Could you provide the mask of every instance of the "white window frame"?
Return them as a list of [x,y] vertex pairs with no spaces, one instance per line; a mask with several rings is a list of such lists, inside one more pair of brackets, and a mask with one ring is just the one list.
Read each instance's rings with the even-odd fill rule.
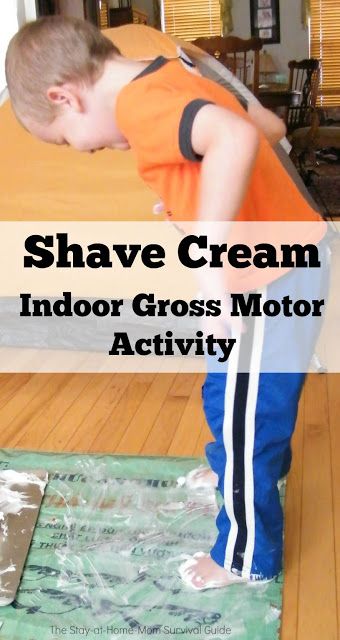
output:
[[8,95],[4,73],[4,66],[6,50],[10,40],[20,26],[21,26],[25,23],[36,19],[37,15],[35,0],[0,0],[0,45],[0,105],[7,99]]

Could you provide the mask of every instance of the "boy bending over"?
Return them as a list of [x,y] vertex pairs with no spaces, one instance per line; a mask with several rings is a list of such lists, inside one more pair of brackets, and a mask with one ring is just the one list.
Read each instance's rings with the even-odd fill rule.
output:
[[[7,81],[14,111],[25,128],[40,139],[53,144],[67,144],[80,151],[94,152],[104,148],[125,150],[131,147],[136,154],[140,176],[162,199],[173,220],[220,221],[238,220],[263,221],[320,221],[308,237],[295,237],[296,242],[319,244],[320,259],[323,265],[327,249],[324,239],[326,225],[303,197],[271,148],[284,134],[284,127],[278,118],[260,107],[251,106],[248,113],[236,97],[217,84],[192,72],[185,62],[158,57],[151,63],[132,61],[121,56],[117,48],[89,22],[55,17],[41,19],[22,28],[10,43],[6,61]],[[290,446],[304,373],[260,373],[258,367],[246,374],[237,370],[237,361],[227,372],[208,373],[203,390],[204,409],[215,440],[205,448],[211,471],[196,472],[193,482],[216,482],[225,502],[217,518],[218,537],[209,554],[197,554],[180,569],[183,579],[195,589],[227,586],[234,582],[264,581],[275,578],[281,570],[283,520],[277,485],[278,479],[288,472],[290,464]],[[278,270],[264,269],[261,274],[261,289],[269,298],[280,299],[286,288],[303,290],[306,270],[291,270],[284,275]],[[253,334],[239,336],[241,351],[243,340],[250,341],[251,362],[260,360],[266,349],[267,331],[264,318],[260,318]],[[225,299],[225,283],[216,277],[216,281],[205,284],[205,293]],[[273,342],[278,355],[290,340],[294,343],[294,323],[290,323],[291,335],[282,336],[279,330]],[[325,278],[325,268],[313,274],[313,296],[317,297]],[[311,329],[307,347],[312,355],[316,334]],[[242,280],[243,292],[253,289],[253,282]],[[228,308],[226,304],[224,320],[228,322]]]

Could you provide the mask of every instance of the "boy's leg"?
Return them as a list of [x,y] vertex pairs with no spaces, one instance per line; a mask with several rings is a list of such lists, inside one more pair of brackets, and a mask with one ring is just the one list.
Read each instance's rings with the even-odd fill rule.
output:
[[237,373],[234,383],[228,384],[233,372],[229,372],[229,376],[222,374],[208,374],[204,389],[204,406],[208,422],[216,441],[207,445],[206,451],[209,462],[219,477],[219,488],[224,498],[224,504],[217,518],[218,536],[210,555],[215,562],[229,571],[247,579],[270,579],[281,571],[283,519],[277,484],[282,474],[283,461],[289,464],[290,440],[295,424],[298,401],[305,374],[255,374]]
[[[217,440],[208,443],[205,449],[207,458],[210,466],[202,466],[192,470],[187,476],[187,485],[192,488],[218,488],[218,471],[221,466],[221,472],[224,473],[226,458],[224,445],[217,435]],[[290,469],[292,458],[292,453],[290,443],[283,454],[280,476],[280,480],[286,477]],[[226,375],[221,383],[220,388],[225,387],[226,381]],[[218,422],[215,428],[218,434],[222,432],[222,426],[218,429]],[[204,386],[202,392],[202,397],[204,392]],[[220,418],[222,414],[219,412]]]
[[[219,488],[224,498],[224,504],[217,518],[218,536],[210,557],[221,567],[246,579],[268,579],[277,575],[281,569],[283,520],[277,485],[279,478],[290,468],[290,443],[295,424],[299,398],[305,376],[305,367],[312,355],[320,327],[312,318],[302,324],[293,320],[282,323],[266,322],[266,340],[265,335],[265,319],[261,315],[254,324],[238,341],[238,347],[232,353],[228,363],[228,374],[209,373],[204,386],[203,399],[207,420],[215,438],[215,443],[208,444],[206,452],[211,467],[219,475]],[[294,269],[286,276],[272,283],[263,293],[264,298],[278,300],[289,293],[293,300],[326,297],[328,276],[327,257],[327,247],[324,242],[319,251],[323,268],[312,274],[306,270],[298,272]],[[287,352],[293,373],[260,373],[261,369],[265,371],[271,370],[280,357],[280,363]],[[249,359],[249,367],[244,367],[244,356]],[[203,564],[198,562],[196,573],[201,571]]]

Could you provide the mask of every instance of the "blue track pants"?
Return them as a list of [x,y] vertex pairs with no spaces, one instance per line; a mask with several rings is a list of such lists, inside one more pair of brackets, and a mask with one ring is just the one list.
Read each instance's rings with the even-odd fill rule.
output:
[[[267,579],[277,576],[282,567],[283,517],[277,485],[278,480],[289,471],[291,457],[291,438],[294,430],[299,400],[305,376],[294,364],[293,372],[265,373],[269,369],[259,365],[269,358],[279,357],[281,349],[295,356],[294,346],[303,342],[305,355],[312,356],[321,324],[304,318],[302,335],[292,317],[284,322],[261,317],[256,319],[253,327],[240,338],[238,355],[229,358],[227,372],[208,372],[203,389],[203,401],[206,418],[215,440],[206,446],[206,453],[210,466],[218,475],[218,487],[225,501],[217,518],[218,535],[210,556],[221,566],[250,580]],[[272,298],[278,300],[289,292],[293,299],[320,298],[327,288],[328,274],[328,247],[325,240],[318,245],[322,267],[311,274],[309,269],[294,269],[268,286],[265,292],[267,299]],[[238,358],[243,347],[249,356],[249,372],[238,371]]]

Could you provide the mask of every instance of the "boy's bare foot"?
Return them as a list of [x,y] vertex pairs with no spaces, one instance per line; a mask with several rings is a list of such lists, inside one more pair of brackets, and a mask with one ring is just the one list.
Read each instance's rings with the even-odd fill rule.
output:
[[209,488],[216,489],[218,485],[218,478],[217,474],[207,467],[200,467],[193,470],[187,474],[186,479],[186,484],[189,488],[193,489],[200,488]]
[[189,559],[179,567],[179,572],[182,579],[186,584],[197,590],[213,588],[220,588],[228,586],[232,584],[248,582],[248,580],[240,577],[229,572],[214,561],[209,554],[202,553],[198,553]]

